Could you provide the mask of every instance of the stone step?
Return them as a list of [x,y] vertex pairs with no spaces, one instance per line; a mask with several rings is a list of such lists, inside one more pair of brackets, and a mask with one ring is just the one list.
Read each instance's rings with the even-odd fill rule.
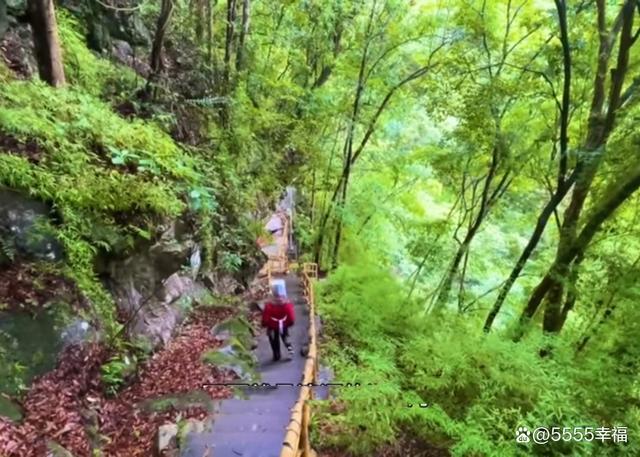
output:
[[261,413],[224,414],[217,417],[212,429],[212,435],[215,436],[232,432],[244,432],[248,434],[262,434],[270,432],[280,432],[283,437],[290,419],[287,415],[280,412],[270,413]]
[[230,399],[223,402],[217,407],[217,413],[220,415],[243,414],[261,414],[265,415],[276,414],[289,414],[293,405],[293,402],[279,402],[269,397],[255,397],[249,400]]
[[201,439],[202,437],[194,439],[188,439],[186,445],[180,453],[180,457],[279,457],[282,447],[282,443],[284,439],[284,433],[280,432],[274,432],[250,434],[242,432],[216,434],[214,445],[211,441]]

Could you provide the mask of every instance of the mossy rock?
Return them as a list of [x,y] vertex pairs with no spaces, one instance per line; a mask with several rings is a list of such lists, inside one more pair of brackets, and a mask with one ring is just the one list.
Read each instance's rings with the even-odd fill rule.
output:
[[47,457],[74,457],[72,453],[57,443],[53,441],[47,441]]
[[217,308],[224,308],[227,306],[225,304],[220,302],[215,295],[205,288],[199,288],[193,293],[194,306],[198,307]]
[[229,340],[232,338],[236,339],[244,348],[251,347],[254,338],[253,329],[249,322],[243,316],[237,316],[227,320],[213,327],[212,334],[217,337],[224,340]]
[[178,424],[177,442],[180,447],[186,446],[188,440],[188,436],[192,434],[201,434],[211,430],[213,423],[209,420],[205,420],[203,421],[191,418],[192,419],[181,420]]
[[145,400],[139,406],[145,411],[160,413],[172,410],[186,410],[195,407],[202,407],[212,413],[214,409],[214,403],[206,392],[201,390],[195,390],[190,392],[177,394],[171,394]]
[[256,368],[257,363],[255,357],[237,339],[233,338],[227,345],[219,349],[207,351],[203,355],[203,361],[207,363],[223,369],[227,369],[234,372],[241,380],[248,382],[257,382],[260,378]]
[[23,416],[22,410],[18,404],[5,397],[0,394],[0,415],[6,417],[15,422],[19,422]]

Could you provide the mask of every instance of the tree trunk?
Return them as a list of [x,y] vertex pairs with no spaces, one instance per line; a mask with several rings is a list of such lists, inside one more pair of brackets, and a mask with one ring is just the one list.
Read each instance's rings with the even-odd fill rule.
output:
[[244,68],[245,43],[249,32],[250,16],[250,0],[243,0],[242,9],[242,17],[241,28],[237,50],[236,59],[236,70],[240,71]]
[[337,268],[339,250],[342,234],[342,227],[343,213],[345,208],[347,197],[347,192],[350,173],[350,166],[348,161],[342,186],[342,193],[338,203],[339,210],[337,216],[337,224],[333,249],[331,260],[331,268]]
[[342,186],[341,196],[338,200],[338,205],[339,209],[332,256],[330,265],[334,268],[337,266],[338,256],[342,232],[343,211],[345,207],[346,202],[349,179],[354,158],[353,142],[356,124],[359,117],[362,97],[365,87],[365,70],[368,62],[371,29],[373,22],[373,18],[376,8],[376,2],[374,1],[371,10],[368,21],[363,52],[360,60],[358,77],[348,131],[343,151],[343,171],[340,182]]
[[[583,160],[579,165],[580,169],[572,195],[570,203],[565,213],[556,255],[554,285],[550,288],[545,308],[544,325],[544,331],[556,333],[562,329],[564,322],[562,315],[562,302],[564,298],[565,286],[569,273],[572,269],[573,258],[565,262],[560,261],[575,242],[578,223],[592,184],[601,163],[603,154],[600,153],[587,162]],[[613,127],[616,110],[618,106],[622,85],[628,64],[629,54],[629,49],[631,45],[634,1],[628,0],[623,7],[623,20],[620,44],[616,69],[612,71],[612,80],[609,101],[609,108],[603,128],[596,127],[591,140],[595,142],[587,145],[587,152],[594,152],[604,144]]]
[[312,186],[310,202],[310,224],[314,224],[313,223],[315,219],[315,203],[316,197],[315,199],[316,193],[316,168],[314,167],[312,171]]
[[322,247],[324,240],[324,234],[327,227],[328,222],[332,212],[332,208],[336,202],[342,188],[342,182],[344,178],[344,174],[342,174],[339,181],[337,186],[325,211],[324,212],[320,225],[318,229],[318,236],[316,240],[315,248],[314,261],[316,264],[320,265]]
[[[500,153],[496,144],[493,149],[492,156],[487,175],[484,179],[484,183],[479,203],[479,207],[474,220],[470,224],[464,239],[460,245],[452,261],[446,277],[442,282],[437,298],[435,309],[439,310],[445,305],[448,299],[452,285],[454,277],[458,270],[460,262],[468,250],[470,245],[494,203],[509,185],[508,180],[509,171],[505,173],[493,191],[491,189],[492,184],[498,170],[500,159]],[[477,203],[474,202],[471,212],[474,210]],[[462,193],[467,192],[463,184]]]
[[545,229],[549,219],[568,191],[572,184],[572,180],[570,177],[569,181],[565,182],[562,188],[557,190],[547,204],[540,214],[533,232],[528,242],[505,283],[501,288],[498,296],[487,317],[483,328],[485,332],[489,332],[497,315],[499,312],[509,292],[540,240]]
[[230,65],[234,39],[235,39],[236,2],[237,0],[227,0],[226,35],[225,44],[224,67],[225,65],[224,74],[224,79],[228,89],[228,85],[230,77]]
[[39,74],[42,79],[54,87],[60,87],[66,84],[62,58],[62,54],[59,41],[53,0],[28,0],[28,7],[30,23],[33,30],[34,43],[36,56],[39,70]]
[[463,257],[469,248],[469,245],[473,236],[469,233],[463,242],[459,247],[455,255],[454,256],[446,275],[443,281],[437,297],[435,309],[437,311],[441,309],[448,299],[455,275],[458,270]]
[[195,32],[198,44],[201,44],[204,37],[204,33],[206,17],[206,7],[205,3],[209,0],[193,0],[192,7],[194,11],[196,24],[195,25]]
[[157,22],[156,29],[152,46],[150,61],[150,73],[146,91],[147,96],[155,95],[155,90],[152,90],[152,85],[156,83],[163,68],[162,59],[162,53],[165,39],[174,7],[173,0],[162,0],[160,13]]
[[567,297],[561,311],[561,317],[560,328],[562,328],[567,318],[568,314],[574,307],[578,297],[578,292],[577,285],[579,277],[579,272],[581,264],[584,258],[582,255],[579,255],[571,267],[571,271],[569,273],[569,281],[567,285]]
[[209,65],[214,66],[213,45],[213,20],[214,22],[213,13],[213,8],[216,2],[215,0],[207,0],[206,7],[207,41],[207,56]]
[[[562,282],[569,272],[572,265],[577,258],[583,256],[593,237],[602,225],[624,201],[630,197],[640,186],[640,168],[637,167],[621,184],[608,192],[606,194],[586,222],[574,242],[559,253],[554,263],[533,293],[526,307],[521,316],[521,320],[526,320],[534,314],[545,297],[551,292],[558,294],[554,288],[562,286]],[[554,308],[555,304],[551,303],[552,310],[545,317],[545,323],[544,330],[550,332],[557,332],[561,330],[563,323],[560,317],[555,314],[562,311],[561,307]],[[557,295],[551,295],[551,299],[557,299]]]
[[[609,113],[605,116],[603,112],[606,99],[606,85],[607,71],[614,40],[621,28],[630,30],[633,12],[631,5],[631,15],[627,14],[632,1],[628,0],[622,8],[611,31],[606,31],[606,0],[597,0],[598,30],[600,39],[594,88],[583,155],[579,160],[568,182],[563,182],[562,178],[564,170],[561,163],[558,178],[558,188],[539,216],[536,227],[532,236],[499,294],[485,322],[484,330],[489,331],[507,295],[538,243],[550,216],[569,190],[574,179],[576,184],[560,230],[560,238],[554,264],[549,271],[568,272],[572,270],[569,265],[561,266],[558,261],[569,248],[575,239],[578,221],[592,182],[599,166],[601,157],[600,150],[612,128],[616,110],[619,106],[621,83],[612,85],[611,100],[618,100],[613,104],[609,104]],[[532,294],[521,316],[521,320],[527,320],[535,314],[539,305],[549,291],[554,290],[553,300],[562,300],[564,293],[562,282],[554,280],[547,274],[541,281]],[[628,50],[633,43],[628,37],[628,33],[623,32],[618,59],[619,65],[613,76],[623,81],[628,61]],[[562,307],[558,304],[553,304],[547,318],[548,326],[553,322],[563,322],[560,315]],[[570,73],[565,69],[565,91],[568,90],[566,78]],[[566,110],[567,101],[563,95],[563,110]],[[565,50],[565,68],[568,63]],[[569,121],[562,115],[563,122]],[[569,44],[563,41],[563,47]]]
[[0,39],[1,41],[4,36],[4,35],[8,28],[8,20],[6,2],[5,0],[0,0]]

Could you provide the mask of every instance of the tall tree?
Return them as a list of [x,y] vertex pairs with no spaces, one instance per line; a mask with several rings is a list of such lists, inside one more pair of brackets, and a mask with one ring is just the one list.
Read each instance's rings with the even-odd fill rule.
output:
[[[604,146],[613,128],[617,112],[621,105],[621,92],[628,65],[628,53],[635,40],[631,35],[635,2],[628,0],[622,6],[610,30],[606,28],[606,1],[600,0],[596,1],[599,44],[595,79],[585,139],[573,170],[569,173],[567,160],[568,140],[566,135],[569,119],[571,64],[567,30],[565,1],[557,0],[556,5],[560,22],[564,67],[564,89],[562,107],[560,147],[561,153],[558,163],[557,187],[538,217],[533,233],[509,276],[502,287],[484,325],[485,332],[490,329],[506,297],[540,240],[550,217],[572,188],[571,200],[563,216],[556,257],[556,262],[575,240],[579,220],[593,180],[605,154]],[[579,267],[581,260],[574,265],[577,258],[572,258],[568,264],[554,262],[557,278],[546,275],[534,291],[522,315],[523,321],[533,316],[541,302],[548,294],[551,305],[547,314],[545,329],[551,331],[559,331],[565,321],[561,318],[560,303],[565,295],[567,281],[578,276],[571,269]],[[612,80],[608,99],[606,91],[609,64],[615,41],[623,28],[616,67],[612,72]]]
[[[549,40],[543,41],[539,47],[532,47],[530,43],[539,41],[540,24],[531,22],[524,9],[524,3],[515,8],[510,0],[506,4],[482,2],[477,14],[468,13],[462,16],[461,21],[471,21],[478,33],[468,36],[475,46],[473,50],[465,49],[460,59],[463,64],[455,63],[453,75],[462,75],[461,80],[455,87],[465,95],[462,106],[451,103],[451,115],[461,119],[461,125],[454,134],[454,138],[458,138],[467,160],[461,161],[458,155],[449,153],[454,163],[444,171],[443,181],[449,181],[451,176],[459,176],[460,217],[453,238],[458,246],[435,292],[429,306],[438,312],[447,303],[454,279],[459,274],[461,265],[460,284],[464,283],[470,247],[491,213],[517,176],[517,170],[527,163],[532,151],[517,142],[524,135],[508,128],[514,116],[511,112],[520,110],[526,106],[530,112],[539,109],[531,104],[530,97],[538,89],[536,84],[524,86],[532,91],[525,96],[522,82],[530,76],[531,68],[539,59]],[[495,26],[495,16],[504,16],[503,27]],[[462,307],[460,293],[458,307]],[[523,65],[515,65],[519,61],[523,61]]]
[[52,0],[28,0],[28,8],[30,23],[33,31],[35,50],[40,77],[49,84],[55,87],[61,87],[66,83],[61,50],[58,36],[54,5]]
[[[620,12],[622,23],[616,68],[611,72],[611,81],[608,101],[605,97],[602,74],[598,75],[597,85],[594,92],[589,130],[584,150],[588,153],[600,152],[579,158],[576,168],[576,182],[571,195],[569,205],[565,211],[555,260],[548,272],[533,292],[523,314],[523,319],[533,316],[541,302],[546,298],[543,329],[549,332],[559,332],[563,326],[572,301],[567,302],[563,308],[567,283],[574,274],[572,270],[579,267],[581,257],[589,243],[590,239],[582,246],[579,242],[577,232],[581,214],[590,191],[596,174],[601,165],[605,150],[598,151],[606,142],[613,128],[629,63],[629,51],[633,43],[632,26],[635,13],[635,0],[626,0]],[[599,17],[604,16],[605,0],[599,0]],[[609,34],[603,32],[601,40],[608,45]],[[606,68],[606,64],[598,64],[598,71]],[[601,29],[600,24],[604,23],[604,19],[599,19],[599,32]],[[585,228],[594,222],[590,220],[585,223]],[[610,216],[614,211],[609,211],[606,217]],[[635,189],[623,198],[628,198]],[[604,111],[605,102],[608,108]]]
[[[424,77],[440,64],[434,60],[441,50],[451,42],[451,37],[442,31],[439,36],[436,32],[436,27],[432,23],[418,25],[413,35],[399,37],[390,42],[382,40],[396,25],[394,21],[401,16],[399,4],[378,3],[374,0],[366,14],[362,40],[357,58],[358,65],[355,88],[349,97],[349,105],[344,130],[345,136],[342,148],[342,164],[339,177],[319,224],[315,246],[315,259],[319,262],[325,239],[325,231],[332,214],[336,222],[333,242],[329,262],[331,266],[336,266],[342,235],[343,220],[342,216],[347,200],[349,182],[354,165],[361,156],[376,131],[380,118],[396,95],[410,83]],[[421,42],[430,51],[425,55],[416,55],[408,62],[400,57],[405,46]],[[388,71],[382,92],[379,86],[374,88],[374,79],[379,78],[382,71]],[[359,139],[357,134],[361,127],[363,132]]]

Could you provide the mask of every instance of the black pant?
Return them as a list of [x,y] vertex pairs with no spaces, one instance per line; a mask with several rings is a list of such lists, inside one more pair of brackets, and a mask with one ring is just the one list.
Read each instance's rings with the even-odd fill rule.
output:
[[268,329],[267,333],[269,340],[273,353],[273,359],[278,361],[281,357],[280,344],[280,337],[287,348],[289,344],[288,339],[289,336],[287,327],[285,327],[281,335],[278,330]]

